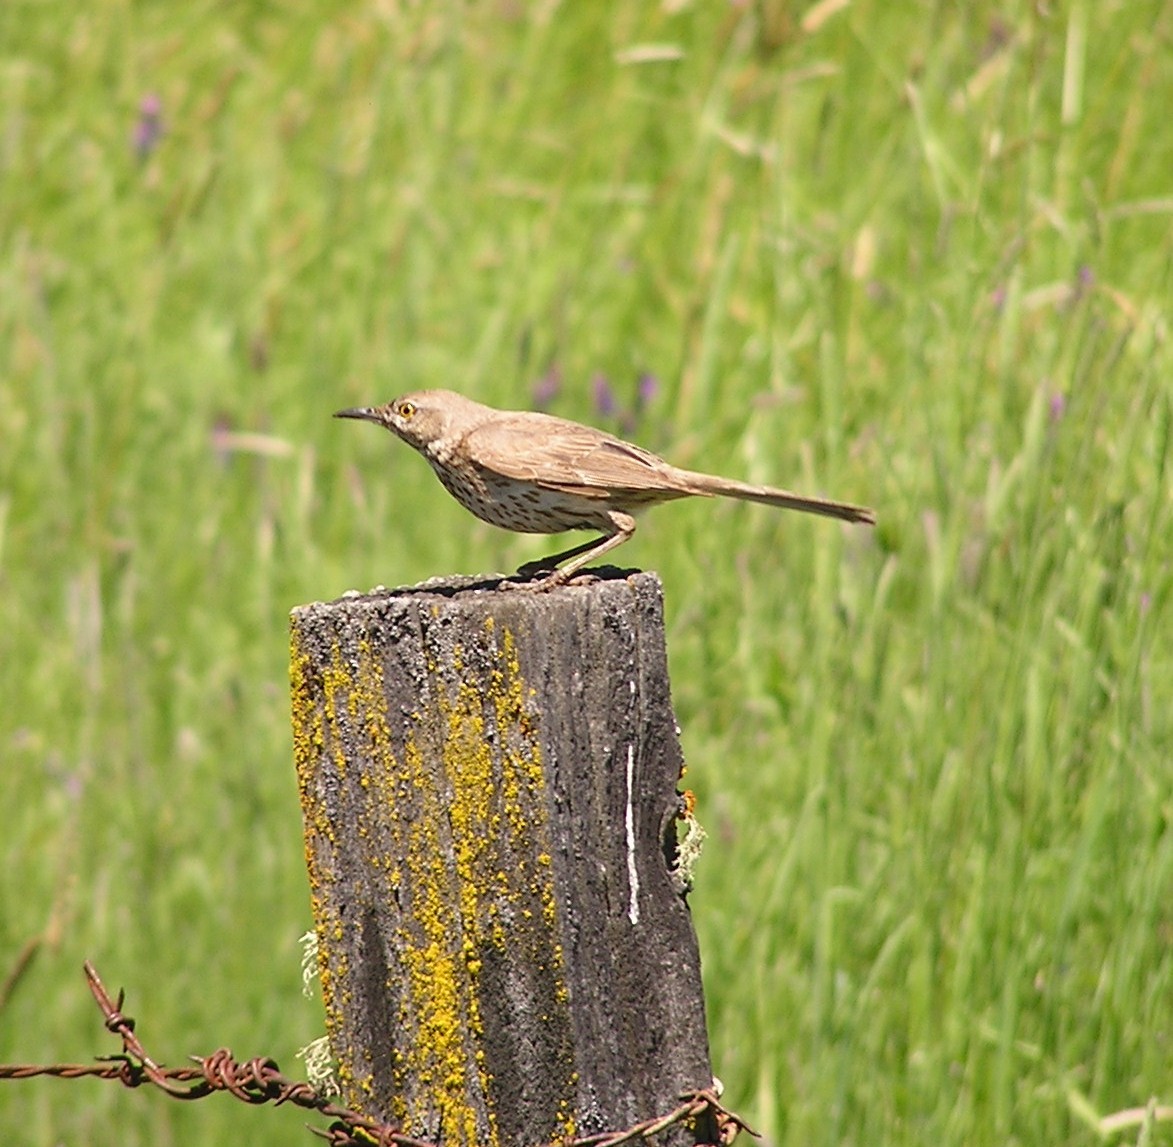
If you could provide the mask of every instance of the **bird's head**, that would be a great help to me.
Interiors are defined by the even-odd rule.
[[[448,440],[455,434],[459,434],[473,411],[483,409],[476,403],[448,391],[422,391],[405,395],[383,405],[372,407],[349,408],[335,412],[335,417],[370,421],[381,425],[415,448],[426,453],[430,445]]]

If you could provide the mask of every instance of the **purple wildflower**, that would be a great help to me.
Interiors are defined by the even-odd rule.
[[[133,134],[133,148],[139,159],[144,161],[153,152],[164,132],[161,114],[162,106],[160,96],[151,92],[143,98],[140,104],[139,115]]]
[[[559,395],[561,388],[562,374],[560,368],[555,364],[550,366],[534,385],[532,392],[533,405],[539,409],[545,410]]]
[[[592,380],[595,407],[600,416],[609,417],[613,415],[616,409],[615,397],[609,382],[602,373],[597,373]]]

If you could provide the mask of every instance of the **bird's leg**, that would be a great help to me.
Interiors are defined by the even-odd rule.
[[[592,540],[550,557],[522,566],[519,573],[527,577],[553,568],[552,573],[534,584],[534,588],[547,589],[564,584],[585,565],[629,540],[634,534],[636,523],[632,516],[618,511],[610,511],[607,516],[613,528],[611,532],[601,538]],[[559,563],[569,558],[575,559],[561,569],[553,569]]]
[[[518,568],[517,573],[523,577],[532,577],[538,574],[552,571],[563,561],[592,550],[604,541],[608,540],[612,535],[608,534],[601,538],[593,538],[562,552],[526,563]]]

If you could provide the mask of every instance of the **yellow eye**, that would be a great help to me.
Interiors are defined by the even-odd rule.
[[[411,401],[404,401],[399,404],[397,412],[401,418],[408,419],[412,418],[416,411],[416,407]]]

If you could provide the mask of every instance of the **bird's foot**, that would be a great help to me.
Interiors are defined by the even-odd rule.
[[[500,584],[500,588],[510,590],[520,590],[538,593],[546,592],[565,585],[586,585],[602,580],[598,574],[588,570],[561,570],[547,563],[531,562],[519,568],[516,579],[503,580]]]
[[[538,562],[532,562],[520,567],[514,576],[502,579],[499,585],[500,590],[542,592],[562,583],[558,576],[560,572],[556,567],[543,566]]]

